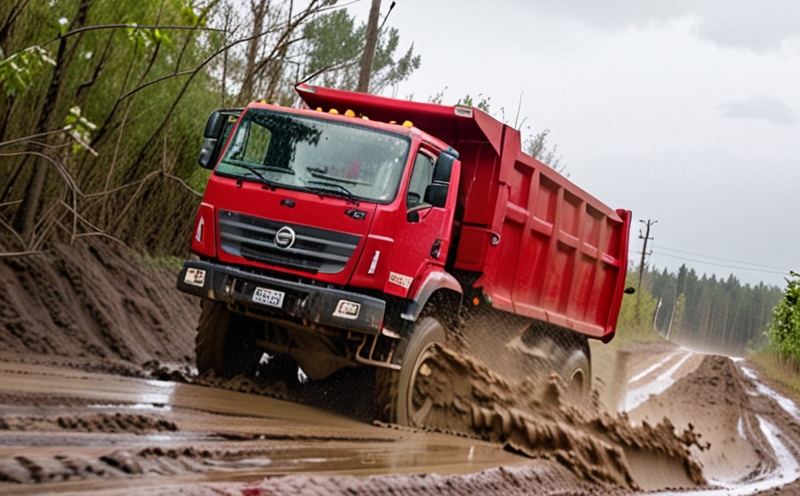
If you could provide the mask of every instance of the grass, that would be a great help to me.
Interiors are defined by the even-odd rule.
[[[181,269],[185,260],[186,259],[174,256],[160,256],[154,257],[146,255],[142,256],[137,254],[137,258],[143,263],[157,270],[165,270],[177,274]]]
[[[664,338],[656,332],[651,326],[639,327],[618,326],[614,339],[608,344],[618,348],[630,344],[640,342],[653,342],[664,341]]]
[[[792,391],[796,394],[800,395],[800,366],[792,361],[780,358],[774,351],[768,350],[762,350],[748,355],[747,360],[755,366],[770,382],[779,384],[785,388]]]

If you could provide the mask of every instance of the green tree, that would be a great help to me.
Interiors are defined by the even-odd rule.
[[[800,365],[800,274],[792,271],[791,277],[786,279],[787,285],[781,300],[775,307],[772,313],[772,319],[766,332],[770,343],[782,357],[793,360],[796,364]]]
[[[202,67],[211,53],[203,30],[215,1],[198,6],[189,0],[135,2],[131,0],[62,0],[50,3],[21,0],[0,3],[0,24],[4,33],[0,46],[7,57],[0,62],[2,134],[0,144],[0,203],[7,206],[0,211],[0,235],[12,234],[10,241],[24,250],[37,250],[53,233],[67,233],[72,237],[92,235],[114,235],[154,247],[168,245],[187,220],[180,215],[191,215],[197,196],[186,188],[184,180],[193,172],[202,126],[196,115],[213,109],[212,86]],[[162,223],[164,235],[155,234],[161,228],[153,220],[164,213],[166,196],[177,202],[175,221]],[[6,84],[16,67],[16,83]]]
[[[637,293],[623,298],[617,326],[619,336],[632,339],[649,339],[656,337],[653,325],[653,320],[659,300],[650,292],[649,284],[645,283]],[[635,286],[639,275],[635,272],[627,271],[625,287]],[[637,313],[637,304],[639,308]]]
[[[366,27],[364,23],[356,25],[355,18],[345,10],[337,10],[319,16],[305,26],[303,33],[305,40],[300,48],[305,54],[305,72],[309,75],[314,75],[322,86],[355,91],[359,76],[359,64],[365,41]],[[385,88],[406,80],[414,71],[420,67],[421,57],[415,54],[413,43],[404,54],[398,58],[395,54],[399,46],[400,38],[397,28],[380,30],[375,54],[370,82],[370,93],[379,93]]]

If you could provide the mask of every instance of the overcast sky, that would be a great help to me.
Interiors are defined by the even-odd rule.
[[[651,264],[674,271],[683,263],[703,273],[726,277],[732,273],[744,283],[766,282],[784,287],[788,269],[800,272],[800,0],[547,1],[543,0],[446,1],[398,0],[386,24],[399,29],[402,51],[412,43],[422,58],[421,68],[396,89],[396,95],[423,101],[443,90],[447,105],[468,94],[489,96],[493,115],[514,125],[520,98],[523,136],[550,128],[549,144],[557,144],[571,180],[612,207],[633,210],[635,224],[631,234],[632,260],[642,248],[638,235],[639,219],[654,219]],[[365,22],[371,1],[361,0],[347,8]],[[755,271],[702,263],[746,267]],[[383,0],[382,14],[392,1]]]

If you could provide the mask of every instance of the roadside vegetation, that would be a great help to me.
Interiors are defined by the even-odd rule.
[[[70,241],[87,236],[105,236],[154,255],[186,255],[191,226],[207,174],[196,166],[206,116],[215,108],[240,106],[258,98],[285,105],[293,102],[293,84],[312,76],[312,82],[352,89],[366,29],[333,0],[310,0],[299,7],[292,1],[178,0],[148,1],[118,0],[12,0],[0,2],[0,257],[41,252],[54,238]],[[398,30],[387,26],[379,34],[370,90],[378,91],[407,79],[422,62],[409,43],[403,51]]]
[[[791,278],[787,278],[787,286],[784,292],[783,297],[775,307],[772,313],[772,318],[767,331],[767,335],[770,346],[782,359],[792,361],[797,369],[800,370],[800,274],[792,271]]]
[[[747,357],[770,379],[800,394],[800,274],[792,272],[790,277],[786,279],[787,285],[782,298],[774,308],[772,312],[772,317],[765,334],[766,340]]]

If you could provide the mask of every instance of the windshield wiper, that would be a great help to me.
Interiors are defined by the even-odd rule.
[[[323,169],[319,168],[308,167],[306,170],[315,178],[325,179],[333,181],[340,182],[347,184],[359,185],[372,186],[368,182],[345,178],[340,177],[327,174],[328,171],[327,168]]]
[[[317,181],[311,180],[306,182],[306,184],[317,184],[323,187],[313,187],[307,188],[311,191],[313,191],[321,195],[325,195],[343,198],[352,201],[357,207],[359,204],[358,198],[354,195],[346,188],[338,184],[324,181]]]
[[[255,168],[247,163],[242,161],[227,159],[229,160],[223,160],[223,162],[245,169],[255,175],[257,180],[268,187],[273,191],[275,190],[275,184],[265,177],[263,175],[260,171]]]
[[[291,169],[283,167],[269,166],[271,165],[253,163],[236,159],[227,158],[222,160],[223,162],[238,166],[245,167],[245,168],[256,167],[260,170],[265,171],[278,172],[286,174],[295,175],[295,171]]]

